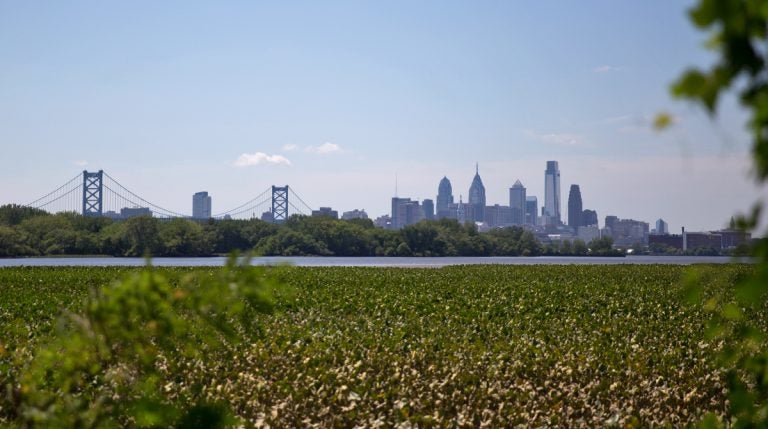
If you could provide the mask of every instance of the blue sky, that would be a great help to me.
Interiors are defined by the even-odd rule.
[[[748,136],[742,128],[746,117],[728,97],[715,122],[694,106],[669,98],[668,84],[688,66],[710,64],[714,57],[702,48],[705,35],[694,31],[684,14],[691,1],[475,2],[170,2],[18,2],[0,1],[0,203],[28,202],[58,186],[83,169],[102,169],[145,198],[172,210],[191,212],[191,194],[204,189],[212,195],[214,213],[235,207],[273,185],[290,184],[310,206],[332,206],[340,211],[363,207],[374,217],[388,212],[397,174],[399,197],[434,198],[442,175],[451,178],[456,198],[466,194],[478,161],[490,203],[508,204],[508,188],[518,179],[542,202],[545,161],[559,160],[565,208],[569,184],[580,183],[585,208],[597,209],[601,224],[605,214],[644,220],[667,219],[671,228],[708,229],[721,227],[734,212],[747,209],[760,194],[748,176]],[[661,110],[675,115],[676,125],[662,135],[651,130],[650,119]]]

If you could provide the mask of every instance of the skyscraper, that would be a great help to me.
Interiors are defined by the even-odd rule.
[[[443,177],[439,184],[438,193],[436,200],[437,219],[449,217],[456,217],[450,215],[450,206],[454,204],[454,202],[451,183],[447,177]]]
[[[559,225],[561,222],[560,197],[560,175],[558,163],[557,161],[547,161],[547,167],[545,171],[545,197],[544,214],[546,218],[545,221],[547,225]]]
[[[435,215],[434,210],[434,204],[433,200],[429,199],[424,199],[422,202],[422,207],[424,214],[424,218],[427,220],[433,220]]]
[[[424,219],[424,213],[421,206],[418,201],[414,201],[409,198],[404,198],[392,197],[392,206],[391,227],[394,229],[399,229],[405,226],[416,223]]]
[[[582,216],[581,220],[582,226],[598,226],[598,219],[597,212],[593,210],[587,209],[582,210]]]
[[[526,189],[518,179],[514,184],[512,188],[509,189],[509,204],[511,211],[511,223],[515,225],[521,225],[526,223]]]
[[[526,223],[530,225],[538,225],[538,202],[536,196],[526,196]]]
[[[469,190],[469,194],[468,203],[471,207],[472,213],[472,218],[467,220],[478,222],[482,222],[484,219],[484,214],[486,202],[485,188],[479,175],[479,165],[476,164],[476,172]]]
[[[198,192],[193,195],[193,202],[192,217],[196,219],[209,219],[211,216],[211,210],[212,202],[211,198],[208,193],[203,191],[204,192]]]
[[[668,233],[668,224],[661,218],[656,221],[656,234],[663,235],[669,234]]]
[[[583,226],[582,215],[583,208],[581,195],[579,185],[577,184],[572,184],[570,188],[568,202],[568,225],[578,231],[578,226]]]

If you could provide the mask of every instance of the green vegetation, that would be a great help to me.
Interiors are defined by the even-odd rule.
[[[693,279],[687,268],[676,266],[468,266],[437,269],[307,268],[279,267],[264,269],[231,266],[223,269],[180,268],[143,270],[116,268],[17,268],[0,270],[0,383],[7,394],[0,395],[0,421],[12,427],[108,426],[116,423],[144,427],[194,427],[195,422],[215,428],[239,421],[246,426],[394,426],[405,421],[423,426],[606,425],[646,426],[695,422],[708,412],[729,418],[723,388],[727,382],[713,357],[723,342],[709,339],[704,328],[711,315],[701,307],[684,305],[682,278],[702,286],[697,295],[716,309],[737,281],[754,273],[752,265],[700,266]],[[740,318],[763,328],[768,320],[764,309],[739,309]]]
[[[612,250],[610,241],[596,240],[593,247],[579,240],[544,247],[530,231],[515,227],[493,230],[488,233],[479,233],[474,223],[461,224],[454,220],[424,221],[395,231],[376,228],[370,220],[337,220],[321,217],[293,216],[280,226],[257,220],[231,220],[199,222],[184,219],[164,220],[148,217],[136,217],[123,221],[115,222],[107,218],[88,218],[72,213],[49,214],[24,207],[7,205],[0,207],[0,257],[20,256],[69,255],[157,256],[204,256],[229,253],[233,251],[254,251],[261,255],[298,256],[312,255],[327,256],[534,256],[542,255],[615,256],[622,253]]]

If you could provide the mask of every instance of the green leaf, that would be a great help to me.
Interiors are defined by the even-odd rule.
[[[735,321],[743,319],[743,314],[740,308],[736,305],[732,303],[727,303],[723,308],[721,312],[722,316],[727,320]]]
[[[722,423],[714,413],[707,413],[699,424],[699,429],[717,429],[722,427]]]

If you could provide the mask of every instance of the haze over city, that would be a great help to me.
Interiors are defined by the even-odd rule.
[[[606,214],[648,221],[664,218],[672,229],[709,230],[724,226],[732,214],[745,210],[761,195],[749,177],[748,137],[744,129],[745,116],[730,98],[714,121],[698,109],[670,98],[668,86],[688,66],[709,64],[713,59],[702,47],[705,37],[691,28],[684,13],[691,1],[619,3],[606,0],[559,4],[535,2],[439,3],[300,3],[284,4],[155,2],[108,3],[0,3],[0,204],[30,202],[84,170],[104,170],[151,202],[188,214],[192,194],[205,189],[213,196],[213,213],[233,208],[273,185],[290,185],[313,207],[330,206],[339,211],[365,209],[372,218],[389,212],[397,181],[398,196],[434,200],[441,177],[450,178],[456,199],[466,196],[478,162],[489,204],[509,204],[509,188],[518,180],[543,202],[545,161],[559,161],[564,208],[569,184],[579,184],[585,208],[596,209],[601,225]],[[672,114],[674,125],[663,133],[652,130],[652,119],[659,111]]]

